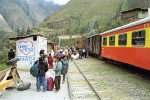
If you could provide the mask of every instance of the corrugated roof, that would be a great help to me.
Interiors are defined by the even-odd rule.
[[[15,37],[11,37],[8,39],[13,40],[17,40],[29,37],[38,36],[42,36],[43,38],[43,35],[39,34],[34,34],[32,35],[28,35]]]
[[[123,11],[120,13],[125,13],[137,10],[141,11],[140,10],[148,11],[148,9],[136,8],[134,9],[132,9],[127,11]]]

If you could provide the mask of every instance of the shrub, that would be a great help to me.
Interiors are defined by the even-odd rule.
[[[5,64],[0,64],[0,71],[4,70],[5,69],[9,67]]]
[[[5,49],[1,51],[0,56],[0,64],[6,63],[8,60],[7,53],[9,52]]]

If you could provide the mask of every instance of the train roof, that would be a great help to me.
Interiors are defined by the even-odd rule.
[[[120,27],[118,27],[114,29],[109,30],[105,32],[101,33],[101,35],[109,33],[116,31],[120,31],[119,30],[128,28],[134,26],[145,23],[149,21],[150,21],[150,17],[149,17],[142,19],[131,23],[129,24],[124,25]]]
[[[92,35],[86,38],[90,38],[94,36],[100,35],[100,33],[99,33]]]

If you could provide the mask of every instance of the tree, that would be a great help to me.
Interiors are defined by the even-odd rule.
[[[31,33],[31,31],[28,25],[28,28],[26,32],[26,35],[30,35]]]
[[[21,36],[26,35],[25,28],[23,27],[21,31]]]
[[[20,33],[19,25],[17,28],[17,36],[18,36],[22,35]]]

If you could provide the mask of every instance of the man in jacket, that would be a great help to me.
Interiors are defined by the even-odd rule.
[[[43,88],[43,92],[46,92],[47,88],[45,76],[45,74],[48,70],[48,65],[45,61],[43,56],[42,55],[39,59],[39,73],[37,77],[36,76],[37,81],[36,85],[37,87],[37,92],[41,91],[40,90],[40,86],[42,82]]]

